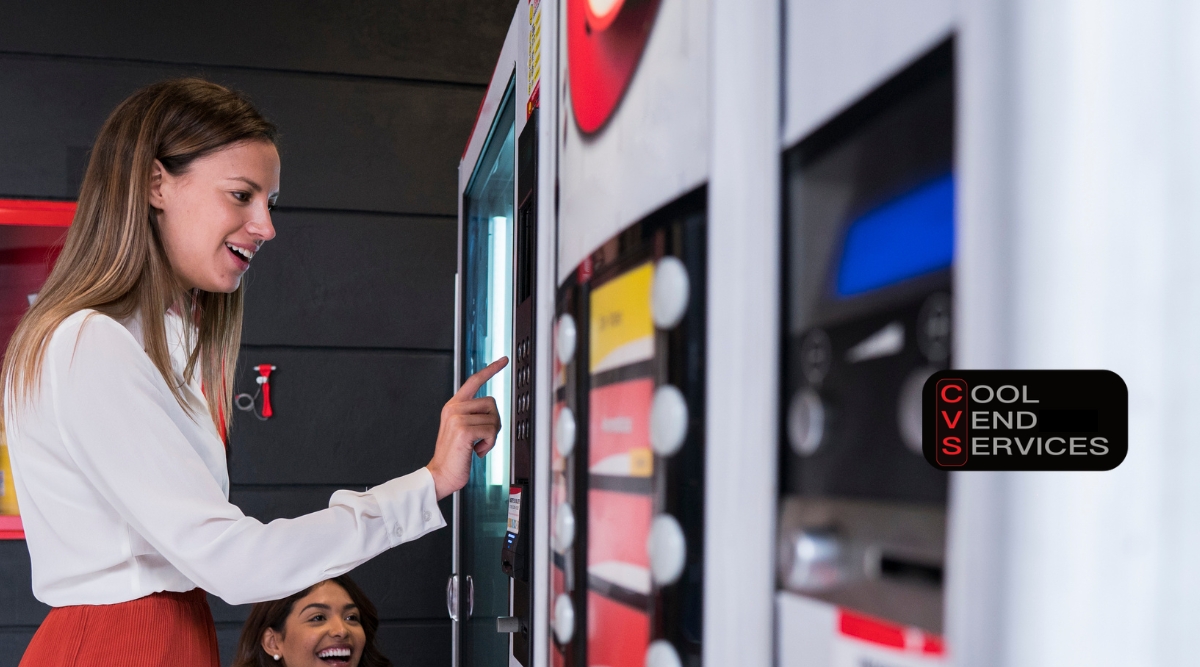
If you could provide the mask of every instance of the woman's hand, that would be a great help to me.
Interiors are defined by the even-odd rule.
[[[469,479],[472,453],[482,457],[494,446],[502,422],[493,397],[473,398],[480,388],[507,365],[509,358],[503,357],[468,378],[454,396],[443,407],[438,437],[433,458],[426,467],[433,476],[437,498],[442,499],[465,486]]]

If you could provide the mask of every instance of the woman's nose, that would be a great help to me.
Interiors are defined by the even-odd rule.
[[[257,239],[264,242],[273,239],[276,234],[272,219],[271,212],[264,207],[262,208],[247,225],[247,230]]]
[[[346,623],[343,619],[337,618],[331,623],[330,630],[331,637],[345,637],[348,633],[348,628]]]

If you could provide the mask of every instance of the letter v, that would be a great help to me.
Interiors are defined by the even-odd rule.
[[[953,421],[950,420],[946,411],[944,409],[942,412],[943,417],[947,424],[949,428],[953,429],[956,425],[958,420],[961,418],[962,412],[961,410],[957,412],[955,417]]]
[[[1034,443],[1034,439],[1031,435],[1028,439],[1024,447],[1021,446],[1021,442],[1019,438],[1014,436],[1018,450],[1020,451],[1021,455],[1027,455],[1032,448]]]

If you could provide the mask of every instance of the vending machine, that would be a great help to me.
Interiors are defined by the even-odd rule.
[[[785,42],[782,261],[779,499],[777,522],[777,661],[781,666],[874,665],[893,667],[945,665],[944,627],[948,478],[923,460],[921,430],[921,391],[928,376],[952,365],[956,109],[954,17],[951,3],[931,0],[900,6],[871,2],[825,3],[788,1]]]
[[[560,36],[557,147],[557,258],[554,344],[550,524],[550,576],[551,632],[545,637],[551,666],[699,666],[702,660],[705,505],[704,375],[706,312],[708,3],[683,0],[603,3],[565,0],[558,24]]]
[[[495,398],[503,423],[495,446],[485,457],[474,460],[469,485],[454,496],[454,569],[447,586],[447,608],[453,621],[454,665],[485,666],[517,664],[532,667],[545,624],[545,580],[546,554],[539,559],[535,545],[545,542],[545,476],[546,456],[537,453],[546,447],[547,397],[540,390],[549,371],[545,332],[550,328],[553,301],[551,229],[546,226],[553,187],[547,176],[552,160],[551,125],[541,120],[547,111],[541,103],[544,14],[554,17],[554,8],[534,0],[520,0],[459,167],[459,249],[456,297],[456,385],[494,360],[507,355],[511,363],[480,391]]]

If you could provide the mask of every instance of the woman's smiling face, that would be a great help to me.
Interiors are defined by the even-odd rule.
[[[172,175],[156,161],[152,174],[150,204],[155,209],[160,237],[174,273],[185,288],[224,293],[235,292],[252,258],[263,243],[275,236],[270,211],[278,194],[280,163],[276,147],[267,141],[245,141],[233,144],[195,160],[180,175]]]
[[[317,585],[309,594],[295,602],[286,620],[282,634],[268,628],[262,638],[262,647],[268,654],[281,656],[281,664],[287,667],[358,667],[366,641],[365,631],[360,621],[359,610],[347,592],[335,582],[327,581]]]

